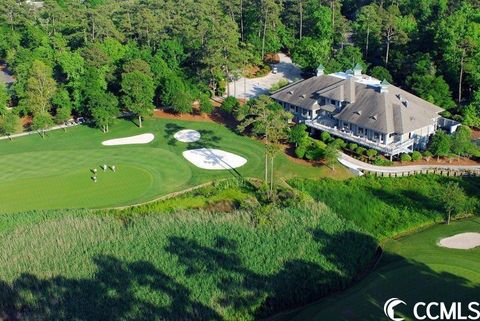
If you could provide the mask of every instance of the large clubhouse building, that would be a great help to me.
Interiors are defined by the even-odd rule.
[[[303,122],[313,130],[326,131],[333,135],[379,151],[391,157],[403,153],[408,153],[414,149],[424,149],[430,136],[441,127],[453,132],[459,123],[443,118],[439,114],[443,109],[384,81],[362,74],[361,66],[357,65],[353,70],[325,75],[322,66],[318,68],[316,76],[287,86],[273,93],[271,97],[289,111],[295,115],[296,121]]]

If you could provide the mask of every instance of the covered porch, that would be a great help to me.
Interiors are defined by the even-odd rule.
[[[365,147],[377,150],[386,155],[391,157],[404,153],[410,153],[413,151],[414,139],[410,139],[400,142],[394,142],[387,144],[382,143],[380,139],[376,140],[372,140],[365,136],[361,136],[357,135],[351,131],[337,128],[337,123],[335,119],[321,118],[313,120],[305,120],[306,125],[314,130],[318,130],[325,131],[336,137],[342,138],[342,139],[356,143]]]

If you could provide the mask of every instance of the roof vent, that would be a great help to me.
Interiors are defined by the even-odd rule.
[[[302,99],[306,98],[306,96],[307,95],[303,94],[300,96]]]
[[[288,93],[291,95],[295,94],[294,93],[293,89],[292,91],[291,89]]]
[[[377,115],[372,115],[370,118],[374,120],[377,120]]]
[[[318,77],[324,75],[324,67],[321,63],[317,68],[317,72],[316,76]]]
[[[380,91],[380,93],[383,93],[388,92],[388,87],[389,89],[390,83],[386,80],[385,79],[380,83],[379,87]]]
[[[406,101],[403,101],[404,106],[408,108],[409,106],[410,108],[410,102],[408,100],[404,100]]]
[[[353,69],[353,72],[354,76],[361,76],[362,74],[362,69],[363,69],[361,65],[358,62]]]
[[[355,111],[354,114],[361,115],[362,114],[361,110],[357,110],[359,111]]]

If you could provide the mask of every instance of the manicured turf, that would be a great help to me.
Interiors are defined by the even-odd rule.
[[[20,138],[10,141],[0,141],[0,212],[13,212],[33,209],[76,208],[86,207],[90,208],[118,206],[147,201],[170,192],[178,191],[208,181],[232,176],[263,177],[263,146],[250,138],[238,135],[221,125],[204,122],[190,122],[156,119],[145,121],[143,128],[139,128],[129,121],[119,120],[107,135],[96,129],[82,126],[64,131],[49,132],[44,140],[38,134]],[[188,148],[215,147],[246,157],[248,163],[235,171],[210,171],[197,168],[184,159],[181,153]],[[282,154],[278,159],[276,165],[278,176],[287,178],[299,175],[303,177],[319,177],[327,175],[334,175],[340,177],[349,176],[345,170],[330,171],[327,167],[318,168],[293,163]],[[107,147],[100,144],[103,140],[130,136],[150,132],[156,135],[155,140],[151,144]],[[202,134],[202,141],[190,144],[180,143],[173,139],[173,135],[177,130],[188,128],[199,130]],[[116,173],[109,171],[105,173],[99,167],[104,164],[115,165],[117,169]],[[90,169],[98,168],[98,182],[93,184]]]
[[[475,218],[468,220],[453,223],[449,226],[445,225],[438,225],[423,231],[401,239],[388,241],[385,245],[385,255],[375,272],[347,291],[337,294],[301,310],[276,318],[283,321],[344,320],[386,320],[383,311],[383,306],[387,299],[396,297],[405,301],[409,305],[410,311],[402,306],[398,310],[407,320],[411,320],[411,308],[417,301],[432,302],[430,301],[444,302],[461,301],[465,302],[478,301],[478,295],[480,291],[480,248],[469,250],[457,250],[442,248],[436,245],[439,239],[464,232],[480,231],[480,218]]]

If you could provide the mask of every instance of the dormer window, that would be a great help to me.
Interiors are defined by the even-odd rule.
[[[360,116],[362,114],[361,110],[357,110],[359,111],[356,111],[353,113]]]
[[[372,115],[370,118],[370,119],[375,120],[377,120],[377,115]]]
[[[306,96],[307,95],[303,94],[300,96],[302,99],[306,98]]]
[[[288,93],[291,95],[295,94],[294,93],[293,89],[292,91],[291,89]]]

